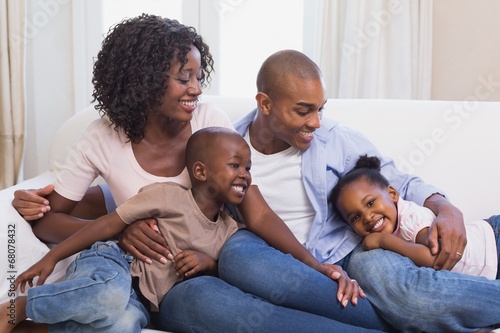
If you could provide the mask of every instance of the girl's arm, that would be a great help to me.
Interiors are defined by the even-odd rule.
[[[19,276],[16,280],[16,287],[21,284],[21,289],[24,293],[24,286],[27,281],[31,287],[33,279],[37,276],[39,277],[37,285],[43,284],[46,279],[54,269],[55,264],[59,261],[87,248],[97,241],[103,240],[107,240],[113,237],[124,229],[126,225],[120,218],[115,211],[92,222],[87,222],[85,226],[49,251],[41,260]]]
[[[368,250],[380,248],[394,252],[411,259],[417,266],[424,267],[433,267],[437,255],[433,255],[426,243],[427,236],[429,228],[424,228],[417,234],[417,243],[412,243],[398,237],[393,234],[385,233],[369,233],[363,240],[363,249]]]

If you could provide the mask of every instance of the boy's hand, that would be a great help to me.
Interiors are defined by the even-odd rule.
[[[174,267],[178,275],[187,277],[191,277],[201,272],[206,272],[213,275],[216,273],[217,269],[215,260],[209,256],[203,253],[197,251],[191,250],[182,250],[178,249],[178,254],[173,258],[174,263]]]
[[[327,276],[338,282],[338,287],[337,298],[344,308],[345,308],[350,300],[353,305],[356,305],[358,301],[358,297],[366,298],[366,296],[364,292],[355,279],[350,279],[346,272],[339,266],[330,264],[323,263],[322,265],[331,273]]]
[[[28,283],[30,287],[33,287],[33,279],[38,276],[37,286],[44,284],[44,283],[47,278],[52,272],[57,262],[52,261],[48,258],[44,257],[38,262],[32,266],[27,270],[17,277],[15,283],[15,290],[19,286],[22,293],[24,293],[26,289],[26,283]]]

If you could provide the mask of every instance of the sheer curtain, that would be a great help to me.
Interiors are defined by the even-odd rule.
[[[24,44],[25,0],[0,0],[0,189],[10,186],[15,184],[20,170],[24,143],[24,120],[25,116],[24,109]]]
[[[432,0],[320,0],[319,5],[317,25],[317,40],[315,44],[314,57],[324,73],[329,98],[384,98],[407,99],[429,99],[431,91],[432,23]]]

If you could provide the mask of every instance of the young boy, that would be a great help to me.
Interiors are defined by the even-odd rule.
[[[161,300],[174,284],[198,274],[217,274],[216,262],[220,249],[227,238],[238,229],[236,222],[221,209],[224,203],[239,204],[243,198],[251,182],[250,168],[251,164],[249,147],[243,138],[235,131],[220,127],[209,127],[195,132],[189,139],[186,150],[186,164],[192,185],[192,190],[172,182],[153,184],[145,187],[135,196],[117,208],[117,210],[92,222],[47,253],[42,259],[17,278],[16,283],[24,293],[25,283],[33,286],[33,278],[38,277],[37,285],[41,285],[52,271],[57,262],[88,247],[97,241],[111,239],[129,224],[140,219],[152,217],[157,218],[160,231],[174,255],[172,262],[146,264],[136,260],[131,265],[132,276],[139,278],[139,290],[143,297],[148,300],[152,311],[157,311]],[[45,287],[51,286],[51,291],[59,285],[72,282],[67,280],[56,284],[37,287],[28,291],[26,310],[37,306],[32,304],[32,292],[39,292]],[[108,251],[119,250],[113,242],[95,244],[91,247]],[[96,299],[106,296],[108,289],[101,289],[102,293],[94,295]],[[36,322],[38,318],[33,318],[31,314],[37,311],[26,311],[28,316]],[[77,289],[73,287],[74,297],[79,297]],[[107,260],[112,266],[115,259]],[[125,289],[120,294],[128,295]],[[51,297],[58,297],[57,293]]]
[[[363,155],[358,160],[354,169],[341,178],[331,193],[331,200],[338,213],[353,229],[359,236],[363,237],[363,248],[367,250],[381,248],[398,253],[411,259],[417,266],[432,267],[437,255],[432,255],[426,241],[429,227],[436,216],[431,210],[408,201],[403,200],[380,172],[380,160],[376,157]],[[467,244],[464,253],[456,253],[462,257],[452,270],[456,272],[476,276],[483,276],[493,280],[499,278],[498,271],[498,236],[500,227],[483,220],[466,222],[467,236]]]

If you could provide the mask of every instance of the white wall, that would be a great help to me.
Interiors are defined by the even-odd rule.
[[[86,62],[91,61],[92,51],[100,45],[89,46],[83,28],[101,29],[96,24],[99,18],[91,16],[85,20],[84,12],[102,0],[26,0],[28,11],[28,30],[26,35],[27,55],[27,128],[24,173],[25,179],[35,176],[48,168],[48,155],[52,137],[63,122],[89,102],[91,98],[90,83],[91,73],[82,70]],[[500,22],[497,18],[500,8],[500,0],[435,0],[434,7],[433,74],[432,99],[455,100],[466,100],[480,92],[483,100],[500,101]],[[74,91],[87,90],[83,96],[88,96],[87,100],[83,99],[75,100]],[[494,81],[489,86],[480,80],[481,76],[487,80],[489,76]],[[241,63],[252,61],[252,54],[246,60],[242,54]],[[79,36],[73,41],[73,35]]]
[[[24,165],[24,178],[26,179],[48,169],[48,154],[53,135],[66,119],[74,114],[72,52],[68,45],[72,44],[71,14],[72,8],[70,1],[57,0],[27,0],[27,31],[25,37],[27,57],[26,90],[27,125],[26,142]]]
[[[498,17],[500,10],[500,0],[435,0],[433,8],[433,36],[432,99],[451,100],[467,100],[473,98],[489,101],[500,101],[500,21]]]

